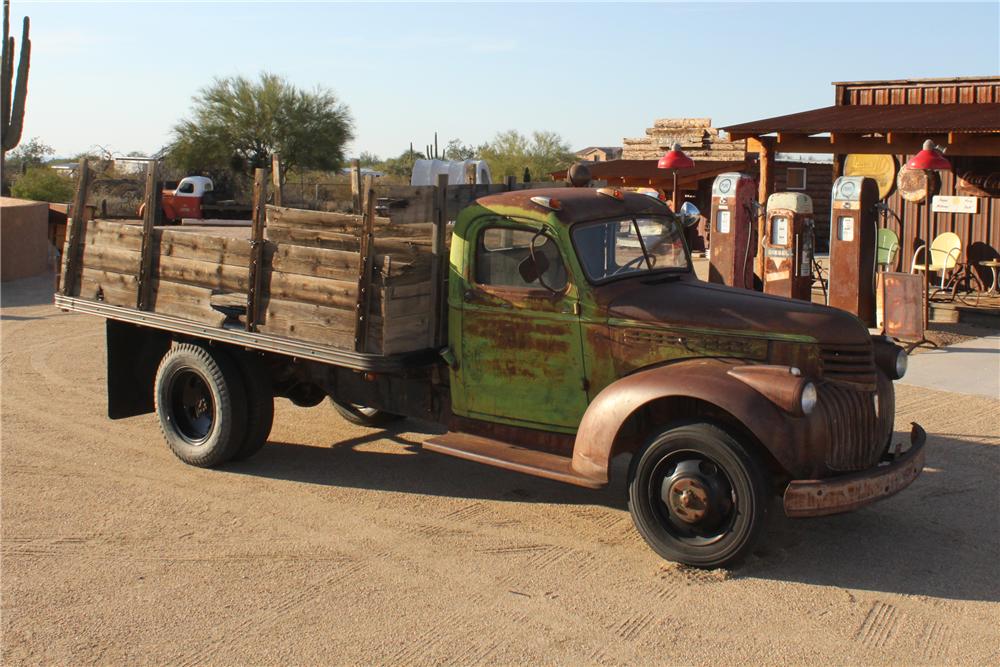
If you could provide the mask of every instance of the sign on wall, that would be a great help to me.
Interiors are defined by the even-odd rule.
[[[978,198],[967,196],[945,196],[937,195],[932,198],[932,211],[946,213],[959,213],[974,214],[978,212]]]

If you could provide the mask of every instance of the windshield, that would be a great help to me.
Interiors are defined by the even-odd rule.
[[[610,278],[662,270],[687,271],[690,267],[688,256],[681,227],[669,218],[640,216],[593,223],[585,223],[574,226],[572,230],[573,241],[580,261],[589,279],[594,282],[599,282]]]

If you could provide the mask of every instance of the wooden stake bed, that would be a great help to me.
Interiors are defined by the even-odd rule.
[[[252,226],[157,226],[158,196],[157,165],[151,162],[146,178],[145,214],[142,221],[87,220],[88,167],[84,159],[64,249],[59,306],[153,326],[154,319],[132,317],[127,311],[165,316],[156,322],[205,337],[215,329],[230,338],[239,327],[251,338],[255,335],[269,336],[267,345],[254,345],[241,337],[241,345],[274,350],[278,339],[312,351],[327,349],[371,355],[396,355],[438,349],[446,345],[447,221],[479,197],[511,186],[448,185],[445,178],[436,186],[374,186],[371,177],[352,176],[356,214],[323,212],[266,204],[268,179],[265,170],[256,170]],[[274,201],[281,202],[280,165],[276,160],[272,179],[275,185]],[[376,198],[387,214],[376,216]],[[328,358],[346,358],[338,352]]]

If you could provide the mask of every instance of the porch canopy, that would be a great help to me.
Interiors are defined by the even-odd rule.
[[[755,152],[762,147],[787,152],[847,154],[854,153],[887,154],[911,154],[919,151],[923,142],[928,139],[947,149],[948,156],[1000,156],[1000,103],[971,104],[837,105],[724,127],[733,140],[748,139],[747,152]]]

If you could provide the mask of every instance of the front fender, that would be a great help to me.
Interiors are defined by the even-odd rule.
[[[608,480],[608,469],[617,436],[630,417],[652,401],[672,397],[698,399],[724,410],[744,425],[792,477],[811,473],[824,458],[810,454],[810,433],[815,428],[810,417],[798,417],[782,410],[752,387],[728,373],[736,364],[715,359],[699,359],[662,366],[634,373],[611,384],[601,391],[591,403],[583,417],[574,444],[572,468],[580,474],[605,484]]]

